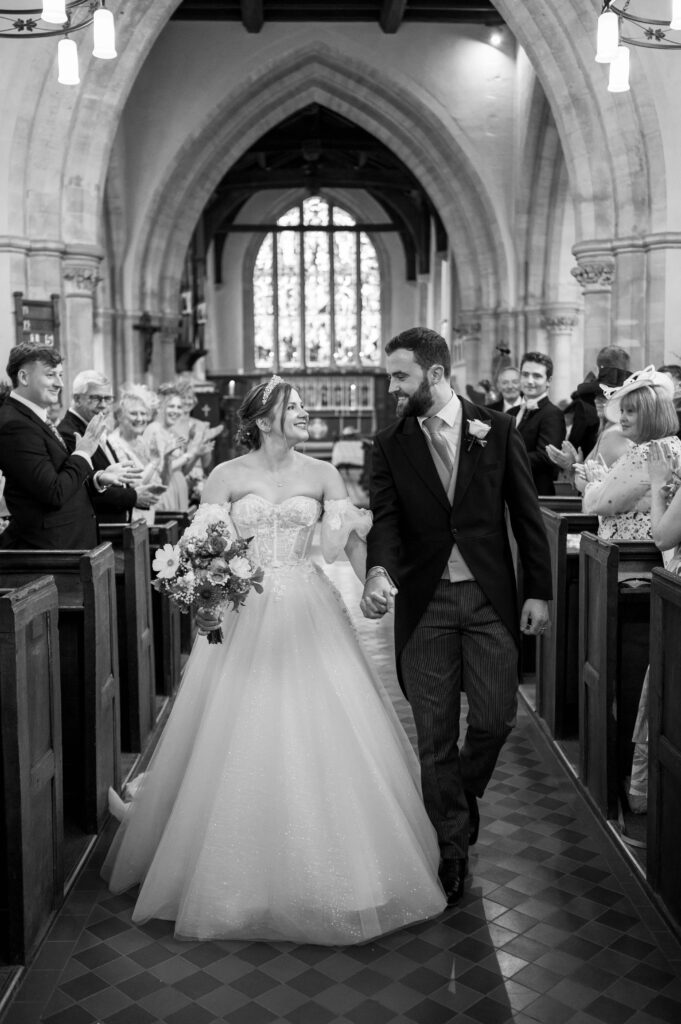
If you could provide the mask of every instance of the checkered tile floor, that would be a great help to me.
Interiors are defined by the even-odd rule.
[[[178,943],[165,921],[134,927],[130,919],[135,894],[111,897],[97,873],[111,835],[105,833],[2,1020],[2,1024],[150,1024],[160,1021],[170,1024],[271,1024],[346,1024],[497,1024],[514,1021],[518,1024],[679,1023],[681,1019],[681,949],[555,759],[528,712],[521,708],[518,727],[509,739],[482,807],[482,828],[471,858],[471,875],[464,901],[431,923],[399,932],[365,946],[342,949],[245,942]],[[387,680],[391,664],[388,625],[357,622]],[[352,592],[353,582],[342,565],[335,576],[344,591]],[[395,694],[401,714],[408,709]]]

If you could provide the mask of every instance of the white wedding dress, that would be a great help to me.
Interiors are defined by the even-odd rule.
[[[231,518],[240,536],[253,537],[252,552],[265,571],[264,594],[250,593],[240,612],[225,612],[222,646],[197,638],[164,733],[111,847],[102,872],[115,893],[142,883],[132,920],[174,919],[179,938],[284,940],[327,945],[355,944],[441,913],[446,904],[437,876],[439,855],[436,836],[422,804],[418,762],[389,699],[360,646],[343,601],[325,574],[308,556],[322,507],[316,499],[300,495],[276,504],[250,493],[231,505]],[[366,536],[371,516],[345,500],[326,502],[321,527],[322,551],[329,562],[341,552],[352,529]]]

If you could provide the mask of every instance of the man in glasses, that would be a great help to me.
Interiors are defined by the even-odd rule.
[[[93,469],[101,474],[95,477],[91,490],[91,497],[98,522],[130,522],[132,509],[136,507],[147,508],[157,499],[145,488],[132,486],[138,481],[142,471],[133,468],[131,464],[121,462],[107,442],[105,433],[92,457]],[[105,375],[95,370],[85,370],[75,376],[72,386],[72,401],[69,409],[58,425],[58,429],[65,441],[69,452],[75,448],[77,436],[83,434],[93,417],[103,414],[106,418],[108,428],[112,427],[111,414],[114,400],[111,383]]]

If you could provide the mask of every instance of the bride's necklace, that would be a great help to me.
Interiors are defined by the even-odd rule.
[[[271,469],[268,467],[266,471],[269,474],[277,488],[282,488],[285,486],[285,482],[278,478],[278,473],[282,472],[282,469],[277,470]]]

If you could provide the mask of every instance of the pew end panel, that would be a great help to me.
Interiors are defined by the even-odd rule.
[[[152,588],[151,594],[154,629],[154,641],[156,693],[163,696],[173,696],[179,685],[181,674],[181,621],[183,617],[177,607],[164,595]],[[175,519],[167,522],[152,525],[149,529],[150,555],[150,563],[152,563],[158,550],[165,544],[176,545],[180,537],[180,527]]]
[[[554,598],[550,604],[550,623],[548,629],[537,638],[538,652],[537,709],[553,737],[562,739],[576,736],[579,731],[579,551],[573,542],[584,532],[595,532],[598,527],[598,517],[578,512],[559,512],[542,506],[541,511],[549,545]]]
[[[633,750],[632,734],[648,660],[648,640],[650,605],[650,579],[653,569],[661,563],[661,554],[651,541],[605,541],[587,533],[582,535],[580,555],[580,773],[584,783],[602,814],[609,818],[617,817],[620,804],[625,804],[624,782],[631,769]]]
[[[97,834],[108,816],[108,787],[118,787],[120,776],[120,722],[117,642],[111,642],[117,631],[115,592],[114,556],[110,543],[105,543],[90,551],[70,550],[45,551],[27,550],[0,550],[0,583],[5,587],[21,586],[46,573],[52,574],[58,592],[63,762],[64,815],[86,834]]]
[[[42,577],[0,597],[0,795],[2,814],[0,820],[0,950],[7,963],[25,963],[36,949],[54,913],[63,901],[64,873],[63,855],[64,835],[62,792],[62,753],[57,589],[51,577]]]
[[[647,873],[650,884],[661,897],[666,907],[677,923],[681,926],[681,871],[679,867],[679,843],[681,839],[681,644],[677,641],[681,634],[681,577],[661,569],[654,569],[652,576],[650,639],[649,747]]]
[[[113,545],[115,556],[116,589],[118,609],[118,646],[121,705],[121,736],[122,750],[134,752],[142,751],[152,731],[156,716],[153,626],[151,607],[149,536],[146,522],[138,520],[130,524],[100,524],[101,537]]]
[[[580,546],[580,608],[579,651],[580,676],[579,701],[579,730],[580,744],[579,775],[604,817],[615,817],[617,809],[617,793],[607,766],[613,761],[616,741],[616,728],[613,714],[616,682],[616,651],[618,551],[614,544],[600,541],[595,535],[587,532],[582,534]]]
[[[181,655],[188,655],[191,651],[197,632],[196,626],[193,614],[182,614],[180,618],[181,642]],[[155,518],[156,524],[163,524],[175,520],[179,526],[180,537],[190,524],[192,520],[194,512],[179,510],[163,510],[156,512]]]

